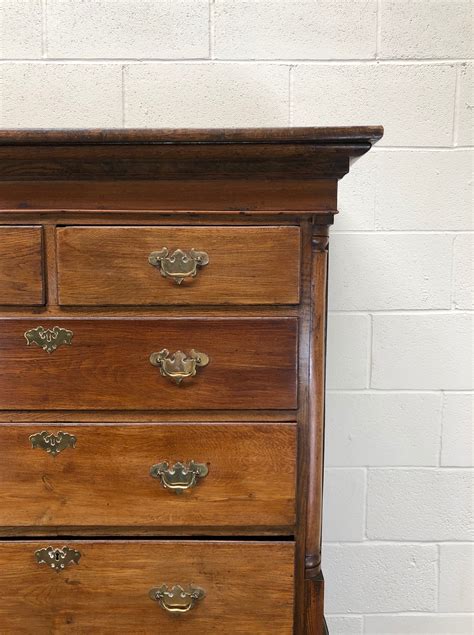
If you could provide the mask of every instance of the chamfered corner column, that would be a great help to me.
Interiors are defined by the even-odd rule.
[[[311,266],[311,314],[310,319],[311,327],[309,367],[309,402],[308,449],[309,459],[305,543],[305,635],[324,635],[327,631],[324,618],[324,580],[321,570],[322,508],[324,453],[325,374],[326,330],[327,295],[328,245],[328,227],[315,226],[313,230]]]

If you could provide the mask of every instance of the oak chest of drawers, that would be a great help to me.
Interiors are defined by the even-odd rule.
[[[175,633],[279,635],[324,633],[323,582],[320,563],[324,406],[324,365],[328,228],[337,209],[337,181],[348,172],[350,159],[363,155],[382,134],[381,128],[355,128],[230,130],[0,131],[0,357],[0,630],[1,634],[114,633]]]

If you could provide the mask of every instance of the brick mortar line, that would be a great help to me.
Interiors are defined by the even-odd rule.
[[[339,389],[328,389],[326,391],[327,395],[332,393],[339,394],[341,393],[358,395],[359,394],[366,395],[375,394],[380,395],[397,393],[400,394],[422,394],[451,395],[455,394],[462,395],[470,395],[474,396],[474,389],[443,389],[445,388],[437,389],[415,389],[397,388],[389,389],[385,388],[381,389],[373,388],[347,389],[343,388]]]
[[[42,59],[47,59],[47,49],[48,51],[47,42],[47,0],[41,0],[41,55]]]
[[[436,612],[439,612],[440,603],[441,581],[441,545],[437,543],[436,548],[437,552],[436,573],[436,587],[435,591],[436,607]]]
[[[215,4],[214,0],[209,0],[209,59],[214,61],[215,53]]]
[[[461,65],[456,68],[456,72],[454,94],[454,106],[452,128],[452,143],[453,147],[456,147],[457,130],[458,122],[458,110],[460,103],[459,90],[461,70]]]
[[[379,612],[357,613],[353,612],[347,613],[335,613],[325,612],[326,616],[339,618],[356,617],[376,617],[380,615],[387,616],[414,617],[412,616],[419,617],[423,616],[430,617],[435,617],[442,616],[446,617],[455,616],[461,616],[472,617],[474,613],[470,612],[441,612],[425,611],[427,612],[419,611],[403,611],[395,612]]]
[[[323,545],[332,545],[343,546],[347,545],[354,546],[366,546],[370,544],[372,546],[405,546],[409,545],[416,546],[420,546],[425,545],[434,547],[439,545],[442,546],[473,546],[474,542],[463,540],[414,540],[389,540],[373,539],[375,540],[363,541],[333,541],[323,540]]]
[[[379,56],[381,48],[381,33],[382,29],[381,10],[381,0],[377,0],[376,7],[376,17],[375,48],[375,58],[379,60]]]
[[[337,234],[338,235],[371,235],[375,234],[382,235],[430,235],[428,236],[437,235],[453,235],[454,239],[458,235],[474,235],[474,229],[458,230],[441,230],[437,229],[431,230],[402,230],[370,229],[338,230],[336,225],[331,231],[331,235]]]
[[[448,308],[426,309],[367,309],[347,309],[329,310],[329,315],[372,315],[407,316],[434,315],[444,315],[448,316],[457,315],[459,316],[464,315],[474,316],[474,310],[466,309],[452,309]]]
[[[343,466],[335,465],[327,465],[325,469],[329,469],[340,470],[344,469],[351,470],[357,470],[364,469],[368,471],[394,470],[397,471],[411,471],[416,470],[416,471],[439,472],[443,471],[444,472],[448,471],[453,472],[457,471],[466,472],[474,472],[474,466],[454,466],[432,465],[413,465],[352,465],[348,466],[342,465]]]
[[[96,57],[63,58],[59,57],[39,58],[1,58],[0,63],[16,63],[21,64],[30,63],[53,64],[59,63],[74,64],[92,64],[96,63],[113,65],[125,63],[136,64],[178,64],[182,63],[191,64],[244,64],[253,65],[257,64],[276,65],[313,65],[317,66],[334,65],[355,65],[389,66],[394,65],[405,66],[422,65],[426,66],[437,65],[443,66],[464,65],[474,62],[474,58],[416,59],[407,60],[403,59],[340,59],[328,60],[288,58],[274,59],[257,58],[253,59],[225,59],[202,57],[151,58],[138,56],[131,58],[120,57],[112,58]]]

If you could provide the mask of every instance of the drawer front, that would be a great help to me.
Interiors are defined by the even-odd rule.
[[[39,319],[0,320],[0,409],[17,410],[65,409],[98,410],[282,409],[296,408],[296,369],[297,319],[291,318],[229,319],[131,319]]]
[[[84,633],[153,635],[157,633],[183,635],[190,633],[244,635],[291,635],[293,622],[293,585],[294,543],[193,541],[73,542],[28,542],[0,543],[0,595],[0,624],[3,633],[46,635],[65,633]],[[185,593],[183,598],[177,597],[175,585],[181,585]],[[64,569],[57,571],[50,564],[51,557],[56,566],[64,565]],[[60,552],[47,554],[48,547],[58,548]]]
[[[0,305],[24,305],[31,306],[44,304],[43,263],[42,228],[38,226],[1,226],[0,231]]]
[[[201,424],[41,426],[1,425],[2,459],[0,467],[0,528],[34,531],[66,527],[68,531],[95,528],[140,532],[142,528],[160,528],[180,531],[187,527],[203,533],[212,527],[223,532],[245,527],[245,533],[255,532],[293,533],[295,514],[296,427],[292,424]]]
[[[59,301],[61,305],[111,305],[296,304],[299,300],[300,229],[296,227],[167,227],[68,227],[57,229],[58,257]]]

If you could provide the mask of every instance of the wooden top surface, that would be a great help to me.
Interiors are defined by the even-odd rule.
[[[371,145],[383,136],[383,126],[351,127],[295,127],[265,128],[220,128],[194,129],[190,128],[176,129],[32,129],[0,130],[0,145],[75,145],[114,144],[118,145],[135,144],[180,144],[213,143],[224,144],[229,143],[256,144],[309,143],[319,145],[333,144]]]

